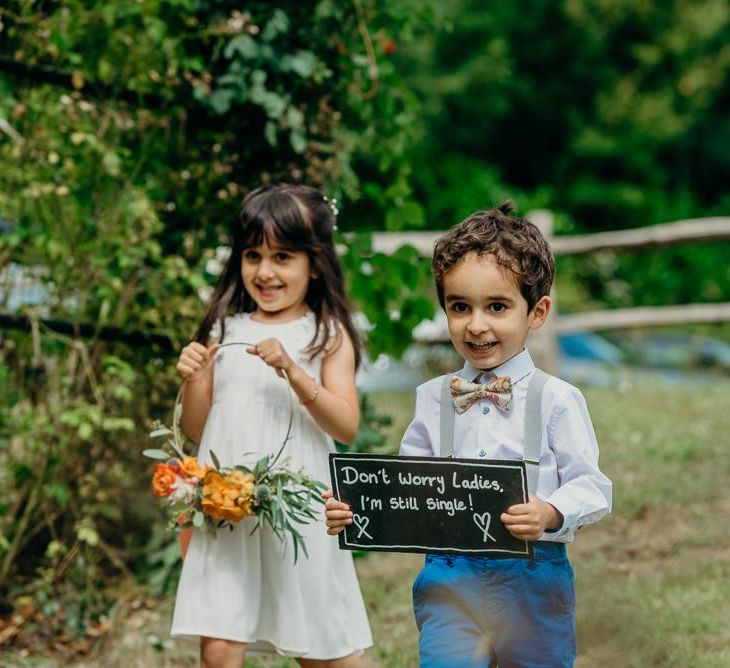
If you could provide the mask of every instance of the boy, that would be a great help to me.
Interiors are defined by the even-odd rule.
[[[413,605],[419,632],[420,665],[425,668],[481,667],[524,668],[572,666],[576,655],[575,598],[572,571],[565,548],[577,529],[606,515],[611,508],[611,483],[598,469],[598,446],[582,394],[571,385],[536,370],[525,344],[528,333],[543,326],[552,305],[549,295],[554,275],[554,260],[546,240],[530,221],[508,215],[513,207],[509,201],[496,209],[476,212],[446,233],[436,243],[432,266],[440,305],[446,311],[451,342],[465,362],[462,370],[449,381],[455,407],[452,444],[441,442],[442,377],[426,382],[417,389],[415,415],[401,442],[401,456],[446,456],[477,459],[522,459],[525,454],[525,417],[528,385],[533,377],[545,383],[537,400],[536,437],[536,489],[530,489],[529,503],[510,506],[500,519],[513,536],[534,542],[534,559],[429,555],[413,586]],[[335,535],[353,520],[347,505],[328,497],[326,505],[328,533]]]

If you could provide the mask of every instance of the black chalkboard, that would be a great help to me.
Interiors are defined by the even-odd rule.
[[[500,515],[511,505],[527,502],[527,481],[524,461],[516,461],[380,456],[332,453],[329,458],[332,487],[336,498],[350,504],[355,520],[338,535],[341,549],[481,555],[528,558],[532,556],[532,543],[512,537],[500,520]]]

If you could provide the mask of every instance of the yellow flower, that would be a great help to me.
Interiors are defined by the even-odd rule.
[[[184,473],[189,477],[203,478],[206,472],[212,469],[209,465],[204,468],[198,463],[196,458],[188,456],[189,457],[184,457],[180,463],[180,466]]]
[[[215,519],[223,519],[231,521],[239,521],[252,513],[252,506],[254,486],[254,478],[252,474],[239,471],[234,471],[224,476],[216,472],[211,471],[206,474],[203,483],[203,497],[201,501],[202,511]]]

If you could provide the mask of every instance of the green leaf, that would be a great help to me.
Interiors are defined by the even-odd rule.
[[[77,527],[77,538],[81,541],[86,543],[91,546],[96,546],[99,542],[100,538],[98,532],[91,526],[87,524]]]
[[[300,154],[304,152],[307,146],[307,139],[306,134],[302,131],[298,129],[293,129],[290,133],[290,140],[292,148],[296,153]]]
[[[267,121],[264,128],[264,135],[266,139],[270,146],[275,147],[277,144],[278,139],[277,134],[277,127],[275,123],[271,121]]]
[[[115,152],[111,151],[105,153],[102,159],[102,163],[107,173],[111,176],[119,176],[121,169],[121,160]]]
[[[103,419],[101,426],[104,431],[128,431],[130,432],[135,430],[135,424],[130,418],[122,417],[109,417]]]
[[[97,512],[101,515],[109,519],[116,520],[120,520],[122,516],[121,508],[119,506],[109,503],[104,503],[97,506],[96,507]]]
[[[167,443],[172,449],[179,458],[181,459],[186,456],[183,450],[174,439],[170,439]]]
[[[156,437],[172,435],[173,433],[169,428],[163,427],[164,428],[159,428],[152,431],[149,435],[152,438],[156,438]]]
[[[132,390],[128,387],[120,384],[116,384],[111,388],[112,396],[116,399],[123,401],[128,401],[134,397]]]
[[[170,458],[170,454],[162,449],[146,449],[141,453],[145,456],[152,459],[161,460],[166,460]]]
[[[317,57],[311,51],[301,50],[292,55],[288,55],[281,59],[281,69],[285,71],[290,70],[294,72],[303,78],[307,78],[311,76],[317,65]]]
[[[254,467],[253,473],[254,477],[258,480],[260,476],[262,476],[267,469],[269,462],[270,458],[268,455],[259,459],[258,459]]]
[[[230,89],[224,88],[219,88],[212,93],[209,99],[209,104],[213,111],[221,115],[225,114],[230,110],[234,94]]]
[[[425,215],[422,207],[417,203],[413,201],[408,201],[397,207],[389,209],[386,215],[386,227],[388,230],[397,231],[407,227],[422,227],[425,221]]]
[[[51,483],[46,486],[46,494],[51,498],[55,499],[59,504],[64,505],[68,499],[70,495],[68,487],[61,483]]]
[[[252,59],[257,57],[260,51],[259,47],[255,40],[250,36],[245,34],[235,36],[227,45],[224,50],[224,57],[230,60],[235,53],[239,54],[245,59]]]
[[[267,23],[262,33],[262,39],[268,42],[272,41],[277,36],[286,32],[289,28],[289,20],[286,14],[281,9],[276,9],[271,19]]]
[[[304,130],[304,115],[301,110],[294,106],[290,105],[287,109],[285,114],[286,122],[290,128],[296,128]]]
[[[220,470],[221,466],[219,461],[218,458],[212,449],[210,452],[210,456],[216,469]]]
[[[203,526],[205,521],[205,517],[203,513],[197,510],[193,515],[192,522],[194,527],[199,528]]]

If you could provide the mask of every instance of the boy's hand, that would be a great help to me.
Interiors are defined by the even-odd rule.
[[[538,540],[545,530],[555,530],[561,528],[563,523],[563,516],[554,506],[530,494],[528,504],[517,504],[510,507],[499,517],[509,532],[516,538],[523,540]]]
[[[346,526],[352,524],[352,513],[348,504],[341,502],[334,498],[332,489],[328,489],[321,495],[325,500],[325,511],[327,530],[328,535],[336,535],[343,531]]]
[[[247,348],[247,352],[254,355],[258,355],[266,364],[274,368],[280,377],[284,376],[284,371],[289,372],[293,364],[292,360],[279,340],[275,338],[270,338],[257,343],[255,346]]]
[[[182,349],[176,368],[182,377],[186,380],[195,380],[200,377],[203,372],[209,365],[215,357],[220,347],[220,343],[213,343],[207,347],[200,343],[193,341]]]

